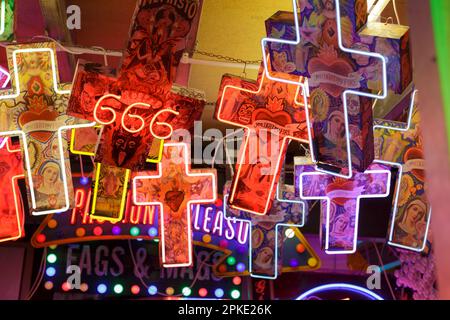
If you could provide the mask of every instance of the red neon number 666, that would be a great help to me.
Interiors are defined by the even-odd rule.
[[[130,105],[125,109],[121,117],[121,124],[124,129],[125,130],[131,133],[136,133],[141,131],[145,126],[145,119],[139,115],[129,114],[133,108],[140,106],[152,108],[150,104],[142,103],[143,102],[138,102]],[[94,109],[94,118],[96,122],[102,125],[108,125],[113,123],[116,121],[117,115],[116,111],[112,107],[103,106],[102,103],[105,99],[109,99],[111,98],[120,101],[121,96],[112,94],[107,94],[100,98],[97,102]],[[156,125],[164,126],[170,129],[169,135],[161,136],[158,135],[154,132],[153,127],[157,118],[162,114],[167,112],[177,115],[180,113],[171,109],[162,109],[155,114],[150,122],[149,127],[151,134],[155,137],[162,140],[167,139],[172,135],[173,129],[171,125],[167,123],[163,122],[156,122]],[[140,126],[136,129],[127,127],[125,120],[127,116],[140,122]],[[108,121],[104,121],[100,119],[98,113],[100,112],[104,112],[107,111],[112,115],[112,119]]]

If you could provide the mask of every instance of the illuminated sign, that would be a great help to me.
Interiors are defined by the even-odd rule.
[[[425,165],[420,126],[420,114],[418,110],[418,93],[414,91],[411,98],[411,103],[406,124],[393,121],[377,120],[374,127],[375,143],[375,152],[376,162],[397,167],[399,170],[393,203],[392,217],[390,224],[388,244],[402,248],[419,252],[424,250],[426,246],[431,215],[431,206],[426,197],[425,172]]]
[[[257,82],[230,75],[223,75],[216,112],[216,117],[219,121],[246,129],[245,138],[240,153],[230,192],[229,203],[232,208],[262,215],[268,212],[272,203],[273,195],[278,180],[288,144],[291,139],[302,142],[309,142],[305,110],[305,101],[300,102],[296,99],[303,96],[298,84],[303,80],[299,77],[292,77],[297,83],[296,85],[274,82],[267,78],[263,68],[261,67]]]
[[[107,220],[103,221],[93,218],[90,214],[91,198],[91,178],[78,175],[74,175],[75,195],[75,206],[67,211],[47,216],[43,221],[34,234],[31,240],[32,245],[37,248],[70,243],[75,243],[87,241],[117,240],[128,239],[135,239],[139,238],[148,240],[152,240],[158,237],[159,233],[158,222],[158,212],[155,207],[147,206],[146,207],[133,205],[131,201],[131,195],[127,200],[123,216],[120,221],[113,223]]]
[[[320,6],[317,2],[305,1],[300,2],[301,21],[297,12],[297,1],[293,0],[294,13],[278,12],[266,22],[268,38],[262,39],[263,55],[267,56],[266,50],[268,46],[273,71],[307,77],[309,86],[313,124],[313,133],[311,151],[313,161],[318,164],[317,170],[345,178],[351,178],[354,170],[362,172],[373,162],[372,109],[371,99],[383,99],[387,96],[388,84],[396,88],[398,78],[411,80],[410,60],[399,61],[398,57],[391,57],[389,53],[398,46],[397,39],[386,31],[391,25],[385,27],[384,31],[372,37],[372,30],[367,30],[367,5],[366,0],[328,1],[326,6]],[[291,80],[275,75],[267,74],[272,80],[293,84]],[[378,94],[370,94],[371,83],[376,83]],[[367,36],[358,31],[365,26]],[[407,44],[408,37],[405,37],[405,51],[410,47]],[[388,60],[391,73],[387,74]],[[383,55],[371,51],[383,51]],[[265,63],[266,73],[269,69]],[[345,26],[345,34],[341,28]],[[405,52],[406,58],[410,54]]]
[[[57,70],[56,51],[54,43],[32,43],[34,44],[7,45],[7,52],[9,68],[14,72],[12,85],[13,89],[6,92],[0,97],[2,104],[0,108],[0,135],[20,135],[23,140],[23,151],[25,169],[28,176],[27,183],[30,206],[33,215],[42,215],[67,210],[73,202],[73,187],[71,183],[71,172],[68,157],[66,136],[61,133],[68,127],[70,119],[66,114],[66,103],[69,90],[63,90],[58,87],[59,83]]]
[[[354,174],[352,179],[346,179],[318,172],[304,172],[301,165],[295,168],[299,183],[298,185],[300,198],[307,200],[321,200],[321,218],[322,222],[321,231],[323,245],[327,254],[350,254],[356,252],[357,244],[360,198],[375,198],[386,197],[390,194],[391,172],[381,165],[377,164],[373,164],[363,173],[358,172]]]
[[[295,299],[297,300],[384,300],[381,296],[363,287],[358,286],[350,284],[342,283],[333,283],[319,286],[309,290]]]
[[[18,239],[24,236],[24,211],[19,189],[18,184],[18,180],[24,178],[23,171],[23,165],[20,153],[20,145],[18,144],[12,145],[10,138],[0,138],[0,184],[2,187],[2,193],[0,196],[0,242],[4,242]]]
[[[252,277],[268,279],[276,279],[281,272],[292,271],[303,271],[316,269],[320,267],[320,261],[312,248],[297,228],[303,226],[306,207],[306,204],[302,201],[294,201],[280,199],[276,200],[270,212],[264,216],[259,216],[246,212],[233,209],[227,208],[226,203],[226,199],[231,185],[226,183],[224,193],[224,211],[225,217],[238,220],[245,221],[250,230],[248,260],[250,274]],[[282,254],[289,250],[282,250],[290,242],[295,242],[294,248],[290,248],[293,255],[289,260],[285,259],[286,254]]]
[[[75,207],[67,211],[47,216],[36,231],[31,240],[32,245],[38,248],[64,244],[92,241],[118,240],[129,239],[155,240],[160,238],[158,207],[154,206],[137,206],[132,203],[131,191],[129,190],[123,218],[119,222],[102,221],[94,218],[90,215],[91,189],[91,178],[74,173],[75,197]],[[194,233],[194,239],[197,243],[204,242],[204,244],[213,245],[224,249],[224,253],[230,254],[237,251],[247,254],[248,231],[245,223],[224,217],[221,210],[218,215],[214,205],[205,205],[194,205],[192,212],[192,229]]]
[[[137,205],[151,205],[158,206],[160,211],[162,262],[164,267],[171,267],[190,266],[192,262],[191,204],[215,203],[217,195],[217,182],[216,171],[212,169],[190,170],[190,151],[187,144],[179,143],[168,143],[164,145],[163,158],[159,164],[157,171],[143,172],[138,173],[133,179],[133,202]]]
[[[52,299],[78,299],[141,298],[186,299],[198,298],[203,299],[234,299],[245,298],[242,291],[244,283],[241,277],[227,278],[217,277],[212,270],[212,266],[223,256],[223,251],[220,247],[215,248],[199,243],[195,243],[195,264],[191,267],[172,268],[168,269],[162,267],[154,257],[158,255],[158,246],[157,242],[131,241],[112,241],[107,243],[97,242],[65,245],[49,248],[43,258],[46,259],[43,277],[38,293],[39,297],[48,297]],[[67,270],[68,266],[80,268],[80,282],[71,281],[72,269]]]

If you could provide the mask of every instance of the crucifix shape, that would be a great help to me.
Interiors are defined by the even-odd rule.
[[[387,95],[388,87],[400,92],[410,83],[412,78],[407,27],[398,28],[394,34],[388,32],[392,26],[383,26],[367,23],[367,0],[348,0],[344,2],[337,0],[302,1],[300,5],[301,19],[299,19],[296,1],[293,0],[294,13],[286,12],[279,12],[266,21],[267,33],[269,37],[262,40],[263,54],[268,49],[273,69],[278,72],[303,76],[308,78],[313,126],[312,131],[311,155],[317,166],[317,170],[350,179],[354,171],[364,172],[374,159],[372,126],[373,122],[371,99],[384,99]],[[288,83],[292,81],[269,73],[270,78]],[[380,94],[372,94],[369,89],[375,89]]]
[[[374,128],[375,144],[375,162],[397,167],[398,175],[393,202],[393,208],[389,231],[388,243],[393,246],[419,252],[424,250],[427,242],[428,232],[431,216],[431,206],[426,197],[425,167],[420,126],[420,114],[418,110],[418,93],[414,91],[411,97],[411,103],[408,114],[407,124],[393,121],[376,120]]]
[[[264,215],[268,212],[274,197],[274,193],[284,159],[288,144],[291,139],[306,143],[309,141],[305,108],[305,103],[298,101],[298,96],[305,98],[298,85],[294,85],[271,81],[268,77],[261,66],[257,82],[230,75],[223,75],[215,116],[219,121],[246,129],[245,136],[238,160],[236,172],[233,178],[229,200],[229,204],[233,208],[256,214]],[[303,80],[299,77],[292,76],[299,84]]]
[[[276,279],[281,272],[282,256],[282,248],[285,235],[283,231],[288,229],[288,234],[296,232],[292,228],[303,227],[305,220],[305,214],[307,206],[305,201],[293,201],[285,199],[279,199],[287,196],[287,192],[277,192],[277,199],[267,215],[262,216],[239,210],[234,209],[227,207],[227,198],[229,197],[230,183],[226,183],[224,189],[224,213],[225,217],[241,220],[247,222],[250,229],[249,246],[249,271],[251,276],[257,278],[272,279]],[[318,266],[318,260],[315,258],[316,266],[313,260],[308,262],[309,266],[313,268]]]
[[[12,84],[12,89],[5,92],[0,97],[0,135],[20,135],[23,139],[22,143],[25,168],[28,176],[27,183],[30,206],[33,215],[43,215],[67,210],[73,202],[73,189],[70,166],[67,149],[67,139],[62,133],[72,121],[66,114],[67,101],[70,90],[66,90],[69,86],[62,84],[63,90],[59,86],[59,79],[57,66],[55,45],[51,43],[32,43],[32,44],[7,45],[7,52],[9,68],[13,71]]]
[[[159,207],[160,217],[162,263],[164,267],[183,267],[192,265],[192,247],[191,212],[193,204],[215,203],[217,194],[217,182],[216,171],[212,169],[190,170],[190,154],[187,143],[165,143],[162,160],[158,165],[158,171],[142,172],[133,177],[133,193],[135,205],[155,205]]]
[[[0,196],[0,242],[4,242],[18,239],[23,236],[24,212],[20,194],[20,190],[18,186],[18,179],[24,178],[22,159],[20,153],[20,143],[13,147],[11,138],[7,137],[2,137],[0,140],[0,184],[2,187],[2,193]]]
[[[308,200],[321,200],[321,215],[322,225],[321,230],[322,242],[327,254],[351,254],[356,252],[358,231],[360,198],[379,198],[389,196],[391,179],[391,172],[381,165],[377,164],[373,164],[363,173],[356,172],[351,179],[345,179],[319,172],[302,172],[297,180],[299,183],[299,194],[301,199]],[[296,172],[300,169],[296,168]]]
[[[121,66],[117,73],[113,68],[94,63],[79,60],[69,105],[69,113],[75,117],[95,122],[102,126],[95,154],[97,172],[94,184],[92,215],[100,219],[120,220],[122,216],[130,172],[144,170],[147,161],[157,163],[161,160],[163,141],[170,138],[174,130],[179,129],[193,130],[194,121],[200,119],[205,103],[204,93],[173,84],[175,80],[178,65],[192,29],[198,18],[198,0],[189,0],[184,3],[189,10],[185,10],[176,4],[150,1],[139,1],[131,24],[130,36]],[[100,185],[109,179],[115,181],[116,188],[104,188]]]

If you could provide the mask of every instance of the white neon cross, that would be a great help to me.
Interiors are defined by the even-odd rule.
[[[22,136],[23,144],[23,153],[25,157],[25,164],[28,176],[29,187],[32,204],[32,215],[39,216],[68,210],[70,206],[68,190],[68,182],[66,177],[64,151],[63,149],[62,130],[73,128],[91,126],[91,124],[86,125],[63,126],[58,129],[58,139],[60,155],[60,163],[62,172],[63,188],[65,199],[65,206],[61,208],[48,210],[38,211],[34,210],[37,208],[33,181],[31,173],[31,167],[29,158],[27,137],[24,131],[20,130],[13,130],[0,132],[0,136]],[[53,88],[56,93],[62,95],[70,94],[71,90],[60,90],[58,87],[56,68],[56,60],[54,55],[54,51],[50,48],[28,48],[26,49],[18,49],[13,51],[13,61],[14,83],[16,89],[14,93],[5,95],[0,95],[0,100],[13,99],[19,97],[21,91],[18,70],[17,55],[38,52],[46,52],[50,54],[53,82]]]
[[[388,90],[387,87],[387,64],[386,59],[383,55],[376,53],[350,49],[343,46],[341,26],[340,0],[335,0],[338,43],[339,48],[344,52],[353,54],[357,54],[381,60],[383,73],[382,78],[382,87],[383,89],[381,94],[374,94],[352,90],[345,90],[342,95],[344,112],[347,160],[348,174],[342,174],[338,172],[328,171],[317,166],[316,167],[316,171],[349,179],[353,176],[351,157],[351,149],[350,140],[351,136],[349,128],[348,118],[347,95],[353,95],[362,96],[374,99],[386,99]],[[306,101],[306,93],[308,90],[307,85],[303,84],[299,84],[287,79],[279,78],[275,77],[270,74],[266,60],[267,56],[266,49],[266,45],[270,42],[298,46],[301,41],[299,19],[297,11],[297,0],[292,0],[295,26],[296,38],[295,40],[290,40],[278,39],[267,37],[261,40],[262,49],[264,60],[263,58],[264,65],[268,78],[272,80],[302,86],[304,96]],[[307,113],[307,119],[310,144],[310,150],[312,161],[317,164],[317,161],[314,152],[311,130],[311,126],[309,120],[308,108],[305,108]]]
[[[398,247],[404,249],[421,252],[425,249],[428,235],[429,227],[431,219],[431,214],[432,210],[429,206],[428,218],[426,224],[426,229],[424,235],[424,239],[422,247],[420,248],[413,247],[393,242],[395,219],[397,214],[398,208],[398,201],[401,188],[401,181],[403,173],[403,164],[401,163],[376,159],[373,163],[379,163],[397,167],[398,169],[398,173],[397,184],[394,199],[393,212],[392,214],[388,242],[389,245]],[[410,107],[408,113],[408,119],[405,127],[401,128],[379,125],[374,125],[374,133],[376,129],[386,129],[394,131],[405,132],[409,131],[411,128],[412,116],[413,114],[415,101],[418,90],[414,90],[411,97]]]
[[[277,189],[277,201],[283,202],[300,204],[302,207],[302,219],[300,224],[278,223],[275,226],[275,244],[274,275],[272,276],[257,274],[253,273],[253,267],[252,262],[253,258],[252,245],[252,236],[253,224],[252,220],[242,219],[227,215],[227,208],[228,194],[224,194],[223,204],[223,208],[224,216],[229,219],[233,219],[232,220],[234,224],[236,221],[245,223],[248,229],[249,239],[248,247],[249,253],[248,257],[248,261],[250,276],[254,278],[268,279],[271,280],[277,279],[279,274],[278,265],[278,256],[279,230],[281,228],[287,227],[292,228],[298,227],[299,228],[304,226],[305,220],[305,205],[304,201],[281,199],[280,201],[278,195],[278,187]],[[251,212],[247,214],[251,217]],[[242,209],[238,211],[243,212]]]
[[[356,199],[355,222],[353,238],[353,245],[351,250],[329,250],[330,221],[330,203],[331,199],[328,195],[322,196],[305,196],[303,188],[303,176],[316,176],[318,175],[325,176],[326,174],[318,172],[304,172],[300,174],[299,185],[300,194],[300,198],[306,200],[324,200],[326,203],[326,223],[325,246],[325,250],[327,254],[351,254],[356,252],[357,244],[358,229],[359,217],[359,211],[360,199],[365,198],[379,198],[388,197],[390,192],[391,174],[390,170],[367,170],[362,174],[387,174],[387,183],[386,192],[382,194],[376,194],[358,195]]]

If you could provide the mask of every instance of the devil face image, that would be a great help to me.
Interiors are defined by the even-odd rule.
[[[118,130],[113,133],[112,138],[113,145],[112,146],[112,158],[115,163],[118,167],[122,166],[133,157],[140,145],[142,139],[141,135],[137,134],[132,134],[123,130]]]

